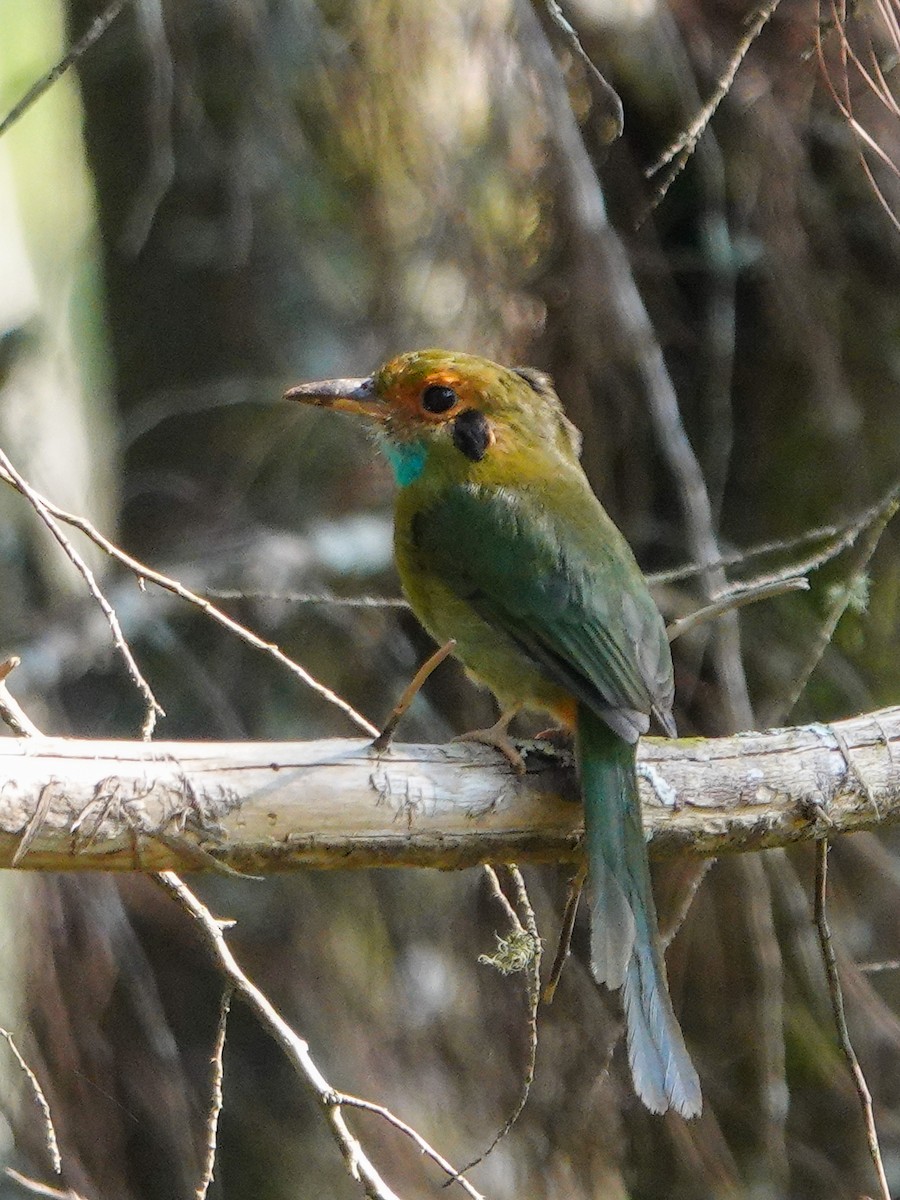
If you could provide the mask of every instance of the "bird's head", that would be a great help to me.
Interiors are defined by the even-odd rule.
[[[456,477],[467,475],[474,464],[539,447],[576,461],[580,447],[580,434],[565,416],[549,377],[529,368],[506,368],[485,358],[437,349],[405,353],[391,360],[368,377],[301,384],[288,390],[284,397],[317,406],[358,413],[375,422],[400,485],[413,482],[429,463]]]

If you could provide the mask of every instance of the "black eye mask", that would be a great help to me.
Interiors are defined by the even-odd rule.
[[[490,425],[483,413],[474,409],[466,409],[452,423],[452,438],[455,446],[471,461],[478,462],[483,459],[492,441],[492,433]]]

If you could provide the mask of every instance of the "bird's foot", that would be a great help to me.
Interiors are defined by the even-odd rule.
[[[534,740],[548,743],[553,749],[571,752],[574,748],[574,734],[572,730],[564,727],[551,727],[536,734]]]
[[[495,748],[503,755],[518,774],[525,774],[526,766],[524,758],[509,736],[508,727],[517,710],[513,710],[503,713],[495,724],[487,728],[470,731],[453,738],[457,742],[472,741]]]

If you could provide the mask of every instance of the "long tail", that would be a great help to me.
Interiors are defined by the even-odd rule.
[[[584,805],[589,874],[592,970],[597,980],[613,990],[623,987],[629,1062],[636,1092],[650,1111],[663,1112],[672,1107],[686,1118],[700,1114],[702,1104],[699,1081],[689,1056],[669,996],[652,891],[635,766],[635,748],[612,732],[597,714],[579,704],[578,743]]]

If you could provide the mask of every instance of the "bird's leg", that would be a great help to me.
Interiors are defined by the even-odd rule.
[[[518,711],[520,706],[516,706],[502,712],[499,718],[492,726],[463,733],[452,740],[459,742],[466,741],[477,742],[497,749],[508,761],[518,774],[524,774],[526,769],[524,758],[509,737],[508,726]]]

